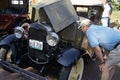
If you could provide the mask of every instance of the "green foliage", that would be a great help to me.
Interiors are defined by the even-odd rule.
[[[120,3],[115,2],[117,1],[112,1],[113,10],[117,10],[116,11],[120,10]]]

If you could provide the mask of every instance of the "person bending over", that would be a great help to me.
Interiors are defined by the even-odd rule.
[[[86,20],[81,21],[80,26],[77,28],[80,29],[86,34],[88,41],[90,44],[90,45],[94,50],[96,55],[100,61],[99,68],[102,73],[101,78],[101,80],[111,80],[115,70],[115,64],[116,66],[119,62],[120,64],[120,43],[119,45],[120,41],[120,32],[117,31],[109,27],[105,27],[100,25],[96,25],[92,23],[89,19],[84,19]],[[104,58],[104,54],[105,54],[107,53],[102,53],[103,51],[102,52],[103,47],[106,51],[107,52],[109,52],[107,59]]]

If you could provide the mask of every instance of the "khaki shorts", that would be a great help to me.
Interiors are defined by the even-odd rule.
[[[106,62],[107,64],[112,65],[118,65],[116,64],[120,63],[120,43],[116,48],[111,51],[110,52],[108,56],[108,58]]]

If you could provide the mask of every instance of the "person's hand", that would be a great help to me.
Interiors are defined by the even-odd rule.
[[[104,60],[107,60],[108,56],[106,55],[104,55]]]
[[[101,63],[99,66],[100,71],[102,72],[104,67],[105,63]]]

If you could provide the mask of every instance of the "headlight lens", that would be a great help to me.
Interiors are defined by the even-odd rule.
[[[59,39],[58,35],[56,33],[52,32],[48,35],[47,35],[46,39],[47,43],[51,46],[56,46],[57,42],[58,44]]]
[[[21,27],[16,27],[14,31],[15,36],[18,38],[22,38],[22,37],[24,33],[24,29]]]

